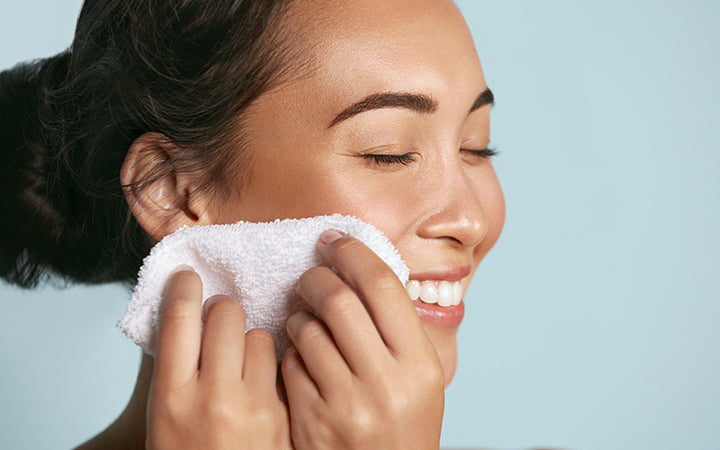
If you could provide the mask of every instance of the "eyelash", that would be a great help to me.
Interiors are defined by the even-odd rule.
[[[361,156],[371,162],[380,166],[389,166],[395,164],[407,165],[416,160],[415,157],[410,153],[399,155],[366,154]],[[485,158],[495,157],[498,153],[497,149],[486,148],[481,150],[476,150],[460,149],[476,157]]]
[[[399,155],[392,155],[372,154],[368,154],[362,155],[365,159],[371,162],[380,166],[388,166],[399,163],[403,165],[407,165],[414,161],[415,161],[415,157],[409,153]]]
[[[463,151],[470,153],[471,155],[483,158],[491,158],[498,155],[499,151],[495,148],[487,148],[480,150],[476,150],[460,149]]]

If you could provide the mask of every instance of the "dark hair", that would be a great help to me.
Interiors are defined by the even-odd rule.
[[[120,171],[129,146],[145,132],[158,132],[182,148],[180,155],[145,182],[156,180],[169,170],[201,171],[205,189],[224,184],[225,177],[238,171],[242,162],[242,133],[237,120],[256,98],[276,85],[289,68],[292,58],[280,21],[286,14],[287,0],[85,0],[70,49],[52,58],[21,64],[0,74],[0,209],[4,214],[0,231],[0,275],[7,281],[27,288],[52,278],[84,283],[133,282],[144,257],[153,243],[131,214],[120,184]]]

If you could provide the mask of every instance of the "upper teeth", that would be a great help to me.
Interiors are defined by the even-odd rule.
[[[463,293],[463,289],[460,281],[453,282],[445,281],[425,281],[421,282],[417,280],[411,280],[406,283],[406,287],[408,294],[413,301],[420,299],[423,303],[437,304],[440,306],[455,306],[461,304]]]

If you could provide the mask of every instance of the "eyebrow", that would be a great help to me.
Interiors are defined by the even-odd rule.
[[[486,88],[478,97],[473,104],[469,111],[468,115],[472,113],[482,107],[489,104],[491,106],[495,104],[494,99],[494,95],[490,89]]]
[[[404,93],[391,93],[380,93],[372,94],[357,102],[351,105],[336,116],[331,122],[328,127],[329,129],[339,123],[363,112],[376,109],[389,108],[399,108],[406,109],[423,114],[428,114],[436,112],[438,108],[438,104],[436,100],[427,95],[422,94]],[[494,97],[492,91],[487,87],[478,97],[473,104],[468,114],[469,114],[488,104],[494,105]]]

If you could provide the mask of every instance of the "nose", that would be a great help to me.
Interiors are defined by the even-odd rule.
[[[451,165],[440,174],[436,174],[435,182],[431,188],[433,192],[430,196],[433,200],[430,206],[429,212],[418,228],[418,233],[422,238],[447,239],[453,241],[459,246],[466,248],[473,248],[481,242],[487,233],[488,229],[488,221],[481,200],[478,183],[473,183],[460,162]]]

